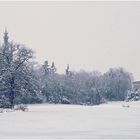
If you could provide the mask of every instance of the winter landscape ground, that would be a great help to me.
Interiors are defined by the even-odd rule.
[[[106,138],[110,139],[117,138],[134,138],[140,138],[140,117],[139,119],[140,113],[140,101],[135,102],[129,102],[130,108],[122,107],[122,105],[127,103],[121,102],[114,102],[97,106],[91,106],[69,105],[50,105],[46,104],[36,105],[29,105],[29,111],[27,112],[15,111],[17,112],[8,112],[0,113],[0,138],[67,138]]]

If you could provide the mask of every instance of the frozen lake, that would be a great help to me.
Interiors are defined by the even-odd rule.
[[[10,112],[0,113],[0,138],[66,138],[102,138],[100,139],[107,138],[124,138],[122,139],[129,138],[140,138],[140,102],[131,102],[129,108],[122,107],[123,102],[113,102],[115,103],[110,103],[97,106],[90,106],[68,105],[49,105],[45,104],[41,105],[29,105],[29,112],[19,112],[21,111],[14,112]]]

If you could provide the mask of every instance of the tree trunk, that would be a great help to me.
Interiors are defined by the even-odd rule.
[[[12,90],[10,94],[10,108],[13,109],[14,107],[14,91]]]
[[[15,82],[14,84],[15,79],[14,76],[12,76],[10,84],[11,84],[10,98],[10,108],[13,109],[14,107],[15,102],[14,104],[15,97],[15,90],[14,92],[15,84],[14,86]]]

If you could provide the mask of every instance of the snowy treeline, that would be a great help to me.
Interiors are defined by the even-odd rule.
[[[8,41],[8,34],[6,31],[4,34],[4,42],[2,46],[1,44],[0,51],[0,107],[9,107],[13,108],[15,104],[26,103],[39,103],[43,102],[69,104],[99,104],[108,100],[124,100],[127,94],[127,90],[131,90],[132,82],[132,75],[128,72],[121,68],[113,68],[109,69],[106,73],[102,74],[100,72],[96,71],[91,72],[81,71],[78,72],[70,71],[69,65],[67,66],[64,74],[57,73],[57,69],[54,63],[50,64],[47,60],[40,67],[36,67],[37,63],[33,62],[33,56],[34,54],[32,50],[28,48],[23,45],[14,43]]]
[[[83,104],[88,104],[92,105],[95,104],[99,104],[108,100],[112,101],[114,100],[118,101],[123,100],[126,98],[128,89],[131,90],[131,82],[132,78],[131,74],[127,72],[122,68],[114,68],[109,69],[106,73],[102,74],[98,71],[88,72],[85,71],[73,72],[69,70],[69,67],[67,67],[66,72],[65,74],[59,74],[53,71],[52,66],[49,67],[47,60],[42,67],[42,73],[40,69],[39,72],[41,72],[42,76],[42,94],[46,97],[46,101],[48,102],[57,103],[62,103]],[[45,71],[46,69],[50,71],[51,72]]]

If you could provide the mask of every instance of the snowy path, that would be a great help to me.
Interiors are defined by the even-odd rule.
[[[116,103],[111,103],[103,105],[97,106],[86,106],[64,105],[31,105],[28,112],[12,112],[0,113],[0,138],[109,138],[140,138],[140,102],[134,102],[130,103],[130,108],[123,108],[121,102]]]

